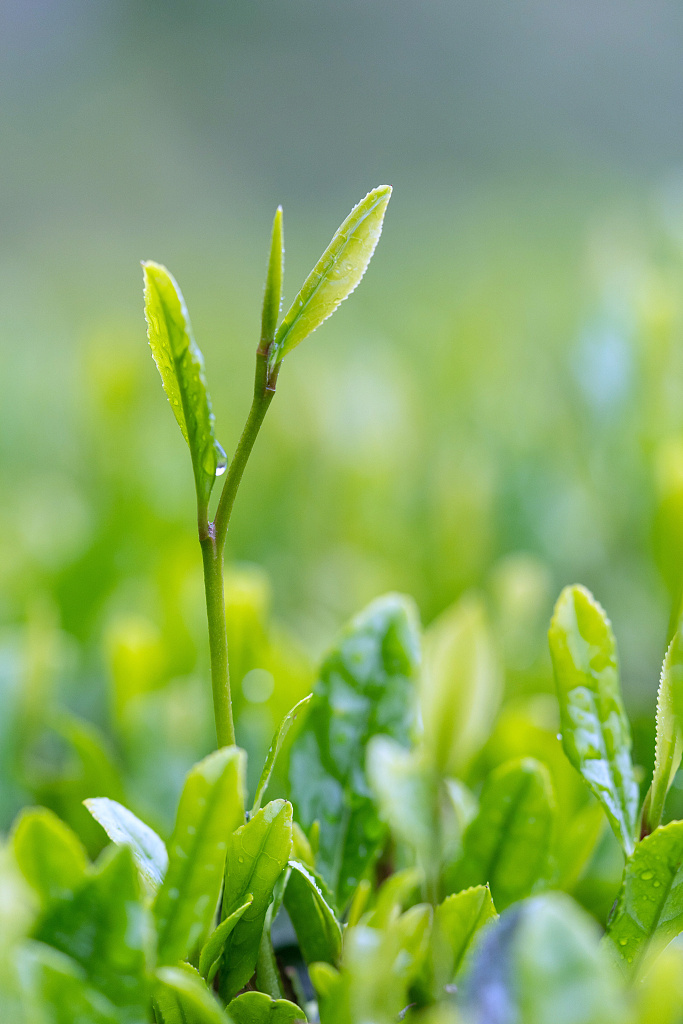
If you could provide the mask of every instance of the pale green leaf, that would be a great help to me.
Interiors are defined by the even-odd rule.
[[[112,1002],[88,984],[86,971],[72,958],[51,947],[39,942],[28,942],[16,952],[28,1015],[26,1024],[73,1024],[80,1021],[89,1024],[121,1024],[121,1018]],[[13,1018],[4,1018],[7,1024],[13,1024]]]
[[[341,927],[325,895],[324,885],[311,869],[296,861],[290,861],[290,871],[284,896],[284,904],[297,936],[302,955],[306,963],[324,961],[335,964],[340,960],[342,941]]]
[[[129,810],[118,802],[105,797],[85,799],[84,804],[115,844],[129,846],[142,877],[151,892],[155,894],[162,882],[168,866],[168,857],[165,845],[156,832],[139,819]]]
[[[201,951],[199,959],[199,972],[209,983],[213,980],[221,958],[227,939],[238,922],[253,900],[252,894],[248,894],[243,904],[222,921],[209,937]]]
[[[447,897],[434,911],[434,919],[430,943],[430,958],[433,975],[432,983],[433,997],[437,999],[442,998],[445,986],[453,984],[481,928],[497,916],[488,886],[476,886]]]
[[[45,908],[54,900],[71,898],[79,887],[84,883],[88,864],[86,852],[78,836],[51,811],[45,808],[30,808],[23,811],[18,818],[13,830],[13,843],[15,856],[20,870],[29,883],[38,893]]]
[[[663,663],[658,694],[656,720],[656,748],[653,778],[648,804],[648,824],[651,831],[658,826],[661,820],[666,796],[680,764],[683,746],[683,628],[680,624],[669,646]]]
[[[261,347],[264,351],[274,339],[281,307],[284,266],[283,215],[282,206],[278,206],[273,223],[268,268],[262,310]]]
[[[228,1011],[234,1024],[292,1024],[296,1021],[307,1021],[303,1010],[297,1005],[285,999],[273,999],[268,995],[262,992],[246,992],[231,1001],[228,1007]]]
[[[212,993],[198,973],[186,963],[176,967],[162,967],[157,971],[154,989],[154,1001],[156,1009],[161,1017],[161,1024],[230,1024],[230,1018],[224,1012]]]
[[[261,803],[271,777],[275,763],[291,727],[299,716],[310,704],[313,695],[309,694],[296,704],[288,713],[282,721],[271,743],[257,787],[252,811],[252,815],[260,809]]]

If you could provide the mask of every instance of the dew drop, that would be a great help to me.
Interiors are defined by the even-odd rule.
[[[654,873],[650,871],[646,871],[641,874],[641,879],[646,881],[652,879]]]
[[[215,444],[217,461],[216,459],[216,468],[215,473],[216,477],[222,476],[225,472],[227,468],[227,456],[224,450],[220,444],[217,441]]]
[[[656,879],[653,883],[654,888],[655,887],[659,887],[660,886],[660,882],[657,880]]]
[[[619,941],[619,942],[621,946],[625,946],[626,945],[628,940],[625,938],[621,938]]]
[[[244,857],[242,856],[238,856],[238,861],[239,863],[243,863],[244,861]]]

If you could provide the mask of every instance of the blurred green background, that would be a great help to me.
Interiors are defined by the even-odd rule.
[[[220,441],[231,451],[248,409],[270,221],[277,202],[285,206],[287,302],[352,204],[385,181],[395,186],[380,247],[360,290],[287,362],[237,504],[229,539],[229,611],[239,738],[252,752],[252,775],[280,715],[311,687],[316,661],[347,616],[391,588],[415,595],[425,625],[469,589],[483,593],[506,674],[507,701],[553,689],[544,636],[555,596],[566,582],[589,585],[614,619],[639,761],[650,770],[654,693],[668,632],[678,613],[683,575],[683,88],[683,11],[675,2],[549,3],[267,0],[137,0],[5,0],[0,8],[0,387],[0,826],[28,799],[55,805],[97,846],[98,830],[78,808],[82,796],[121,791],[154,823],[166,828],[184,770],[212,744],[202,585],[188,453],[164,399],[144,336],[140,258],[165,262],[181,283],[205,359]]]

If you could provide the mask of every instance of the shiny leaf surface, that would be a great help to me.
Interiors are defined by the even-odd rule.
[[[146,884],[152,893],[156,893],[162,882],[168,866],[168,856],[165,845],[157,833],[138,818],[128,809],[116,801],[104,797],[86,799],[84,803],[95,819],[103,828],[113,843],[130,847],[133,857]]]

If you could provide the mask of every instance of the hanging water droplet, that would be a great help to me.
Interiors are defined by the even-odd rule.
[[[645,871],[640,876],[642,880],[649,880],[653,878],[653,872],[649,871]]]
[[[215,445],[217,460],[215,473],[216,477],[222,476],[225,472],[227,468],[227,455],[218,441]]]
[[[626,945],[628,940],[625,938],[621,938],[619,941],[619,942],[621,946],[625,946]]]

